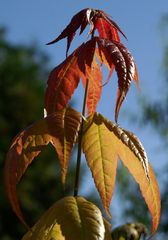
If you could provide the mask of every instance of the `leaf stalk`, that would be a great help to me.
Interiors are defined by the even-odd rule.
[[[83,130],[84,122],[84,118],[82,118],[81,126],[79,132],[78,147],[77,156],[76,171],[75,178],[74,193],[74,197],[77,196],[78,196],[79,183],[80,175],[81,157],[82,153],[82,142]],[[85,116],[86,108],[86,103],[88,91],[89,81],[87,78],[86,84],[84,96],[82,112],[82,116],[86,117]]]

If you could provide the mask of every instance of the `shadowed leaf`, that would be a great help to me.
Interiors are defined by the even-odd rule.
[[[16,192],[16,186],[35,157],[37,157],[44,147],[50,143],[53,145],[56,151],[61,165],[62,171],[62,178],[65,182],[66,171],[67,173],[68,164],[72,148],[76,140],[77,135],[80,125],[81,119],[80,114],[71,108],[67,108],[53,114],[52,114],[27,128],[17,135],[13,141],[7,155],[4,172],[5,188],[7,195],[12,206],[13,210],[21,221],[26,225],[27,225],[22,214]]]
[[[105,229],[102,215],[99,209],[95,205],[81,197],[65,197],[54,204],[41,218],[28,233],[26,233],[22,240],[35,240],[33,239],[48,240],[50,239],[55,240],[95,240],[99,239],[100,240],[104,240],[105,232]],[[107,240],[110,238],[105,238]]]
[[[148,162],[147,156],[143,147],[141,143],[137,137],[132,133],[123,129],[116,124],[113,123],[104,118],[101,114],[95,113],[93,117],[90,117],[85,125],[85,131],[83,141],[83,150],[85,154],[88,164],[92,172],[93,177],[97,188],[100,194],[104,207],[107,211],[109,207],[114,186],[116,173],[117,163],[117,158],[119,157],[123,163],[128,169],[135,179],[139,186],[150,211],[152,218],[153,226],[152,231],[152,235],[154,234],[158,226],[160,217],[160,195],[158,185],[153,171],[151,166]],[[88,143],[88,139],[92,140]]]

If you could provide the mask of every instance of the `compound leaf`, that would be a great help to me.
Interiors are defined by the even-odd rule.
[[[126,37],[117,24],[104,12],[100,10],[88,8],[82,10],[75,15],[73,17],[70,22],[67,26],[58,37],[57,37],[52,41],[46,44],[48,45],[53,44],[64,38],[67,38],[67,46],[66,55],[67,55],[69,48],[77,30],[80,28],[80,34],[84,31],[87,25],[90,24],[90,34],[94,35],[95,30],[97,29],[100,37],[109,39],[110,40],[120,41],[120,39],[118,33],[119,31],[126,39]]]
[[[152,235],[154,234],[158,226],[160,217],[160,197],[159,188],[155,176],[144,149],[141,143],[137,137],[132,133],[105,119],[102,115],[96,113],[91,117],[90,117],[85,125],[85,130],[83,140],[83,150],[85,154],[87,162],[92,173],[95,183],[100,195],[103,204],[106,211],[108,212],[109,207],[114,187],[116,175],[117,161],[119,157],[123,163],[128,169],[135,179],[139,186],[141,190],[142,195],[144,198],[150,211],[152,218],[153,226],[152,231]],[[88,143],[88,139],[90,140]]]

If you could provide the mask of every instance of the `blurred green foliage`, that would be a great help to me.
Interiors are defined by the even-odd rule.
[[[5,196],[3,185],[3,168],[7,151],[14,136],[23,129],[35,121],[43,117],[43,108],[45,85],[48,74],[48,59],[44,53],[40,52],[37,46],[20,46],[14,45],[7,41],[5,35],[5,29],[0,28],[0,87],[1,91],[0,98],[0,176],[1,180],[0,191],[0,239],[5,240],[20,239],[26,230],[21,224],[12,211]],[[69,172],[68,182],[64,188],[64,190],[60,182],[59,167],[57,160],[56,155],[51,146],[48,146],[32,164],[22,180],[18,187],[18,193],[21,203],[23,211],[30,226],[35,223],[41,214],[52,204],[57,200],[69,193],[74,181],[73,176],[74,169],[72,166]]]

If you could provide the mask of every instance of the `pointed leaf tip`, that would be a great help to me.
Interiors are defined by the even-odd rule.
[[[96,186],[98,190],[104,207],[107,213],[110,204],[115,183],[116,173],[118,158],[119,157],[123,163],[128,169],[135,179],[139,186],[141,190],[142,196],[143,196],[151,214],[153,226],[152,229],[152,235],[156,232],[159,223],[160,217],[160,194],[158,185],[156,180],[155,175],[149,162],[145,151],[141,143],[137,137],[132,133],[128,131],[109,121],[101,115],[96,113],[92,116],[90,116],[85,126],[85,130],[83,140],[83,150],[85,154],[87,162],[92,173],[94,180]],[[88,144],[88,139],[92,140]]]
[[[56,112],[37,122],[28,127],[15,137],[8,152],[7,157],[5,164],[4,175],[5,188],[8,198],[13,210],[23,224],[27,225],[23,216],[19,203],[17,196],[16,187],[20,180],[31,163],[40,153],[47,144],[51,143],[54,147],[58,156],[62,171],[62,179],[65,181],[66,174],[71,153],[73,146],[76,141],[76,139],[81,122],[81,118],[80,114],[71,108],[67,108]]]
[[[101,59],[105,58],[106,59],[105,64],[112,69],[114,65],[118,78],[118,91],[116,104],[115,115],[115,120],[117,123],[120,108],[129,90],[131,84],[134,78],[139,88],[138,75],[135,62],[131,54],[127,48],[122,44],[116,41],[112,41],[105,39],[97,39],[99,50],[99,58]]]

